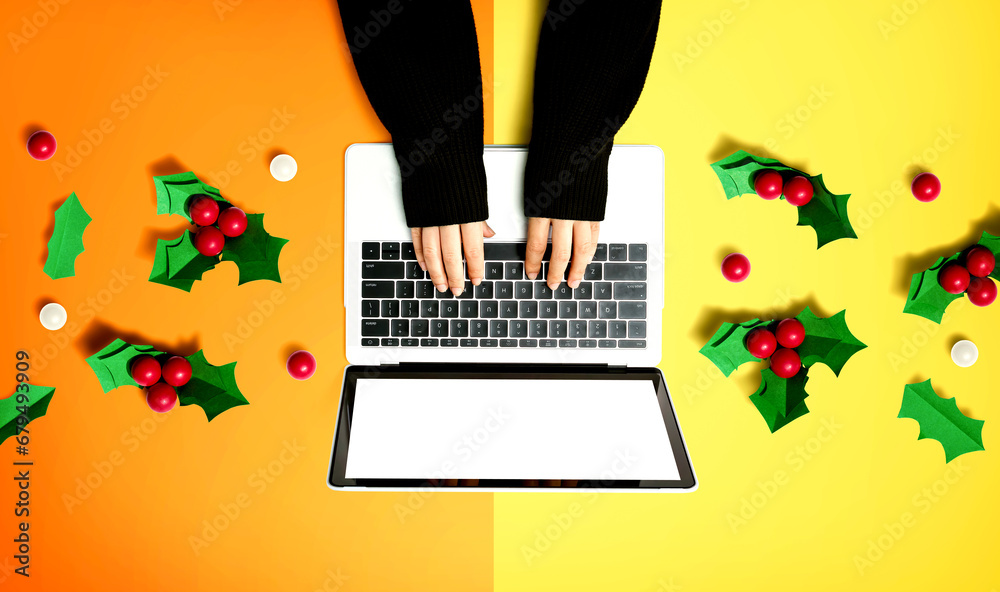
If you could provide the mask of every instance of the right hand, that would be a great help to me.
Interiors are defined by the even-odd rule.
[[[483,237],[492,237],[496,234],[484,221],[465,224],[435,227],[411,228],[411,234],[418,263],[422,269],[430,274],[431,280],[439,292],[444,292],[450,289],[456,297],[464,291],[465,283],[465,274],[463,266],[463,251],[471,284],[478,286],[484,277],[484,258]]]

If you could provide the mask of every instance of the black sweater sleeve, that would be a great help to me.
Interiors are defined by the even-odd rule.
[[[470,0],[337,0],[347,40],[359,77],[374,110],[391,135],[402,178],[402,198],[407,223],[411,228],[483,221],[488,217],[486,178],[483,160],[483,90],[475,25]]]
[[[535,70],[532,129],[524,182],[525,214],[530,217],[599,221],[604,218],[608,184],[608,162],[615,134],[628,117],[639,98],[651,61],[660,13],[661,0],[632,0],[625,2],[594,0],[581,3],[551,0],[542,24]]]

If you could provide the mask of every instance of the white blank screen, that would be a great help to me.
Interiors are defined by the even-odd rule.
[[[643,380],[358,379],[356,387],[345,478],[355,479],[373,478],[398,479],[491,479],[676,480],[680,477],[652,381]]]

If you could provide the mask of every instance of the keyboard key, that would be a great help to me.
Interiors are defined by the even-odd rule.
[[[457,347],[459,343],[459,339],[450,338],[448,339],[442,339],[440,343],[442,347]]]
[[[426,274],[416,262],[410,261],[404,262],[405,278],[415,280],[426,279]]]
[[[460,347],[478,347],[478,339],[460,339]]]
[[[573,295],[573,290],[569,287],[567,283],[563,282],[554,290],[554,295],[555,299],[572,299]]]
[[[405,281],[397,281],[395,288],[395,297],[400,299],[407,298],[414,298],[415,290],[415,282],[407,280]]]
[[[384,347],[397,347],[399,344],[399,340],[395,338],[383,338],[381,341],[381,345]]]
[[[530,319],[537,318],[538,314],[538,303],[534,301],[522,301],[519,308],[520,318]]]
[[[579,340],[579,347],[584,348],[596,348],[598,343],[596,340],[588,339]]]
[[[401,316],[405,318],[419,317],[420,308],[419,306],[419,302],[415,300],[404,300],[401,304]]]
[[[523,281],[525,282],[516,282],[514,286],[514,297],[518,299],[532,299],[533,289],[531,282]]]
[[[480,339],[480,347],[498,347],[498,339]]]
[[[603,339],[607,338],[607,321],[590,321],[588,325],[589,327],[588,337],[595,339]]]
[[[454,337],[468,337],[469,333],[469,322],[466,320],[452,320],[450,323],[450,335]]]
[[[642,263],[606,263],[604,272],[606,280],[629,280],[646,281],[646,265]]]
[[[593,319],[598,317],[598,304],[594,301],[584,301],[579,303],[579,317],[583,319]]]
[[[504,301],[500,303],[500,318],[518,318],[518,302],[511,300],[508,301]]]
[[[480,285],[475,288],[475,298],[483,300],[494,298],[494,283],[490,281],[483,281]]]
[[[529,322],[529,326],[530,336],[536,338],[543,338],[547,337],[547,322],[543,320],[534,320]]]
[[[599,282],[595,284],[594,291],[594,297],[599,300],[605,300],[610,299],[614,296],[611,282]]]
[[[559,318],[564,319],[572,319],[577,318],[577,302],[573,301],[568,301],[559,303]]]
[[[613,301],[601,301],[598,306],[599,314],[599,318],[606,319],[613,319],[617,318],[617,303]]]
[[[439,340],[435,338],[425,338],[420,340],[420,345],[423,347],[437,347],[439,344]]]
[[[542,300],[549,299],[553,298],[553,292],[548,286],[545,282],[535,282],[534,287],[534,300]]]
[[[462,299],[473,299],[474,295],[474,286],[470,280],[466,280],[463,291],[457,298]]]
[[[410,333],[411,337],[427,337],[429,333],[429,321],[422,319],[411,320]]]
[[[401,250],[402,260],[413,261],[417,259],[413,242],[403,242]]]
[[[610,321],[608,324],[608,337],[614,339],[622,339],[627,337],[627,323],[624,321]]]
[[[381,317],[394,318],[399,316],[399,301],[395,300],[383,300],[381,303]]]
[[[459,314],[459,303],[455,300],[447,300],[440,303],[440,316],[444,318],[458,318]]]
[[[379,338],[362,338],[362,346],[370,347],[375,346],[379,346]]]
[[[543,301],[538,303],[539,305],[539,318],[556,318],[558,315],[558,304],[554,301]]]
[[[517,339],[500,339],[500,347],[517,347],[518,343]]]
[[[481,320],[470,321],[470,337],[487,337],[489,329],[488,321]]]
[[[589,300],[593,298],[592,293],[593,284],[590,282],[581,282],[578,287],[574,291],[574,299],[581,300]]]
[[[524,320],[510,320],[509,331],[510,337],[515,338],[522,338],[527,337],[528,321]]]
[[[416,297],[420,299],[429,299],[434,297],[435,289],[431,281],[418,281],[416,284]]]
[[[607,244],[598,244],[595,253],[593,261],[607,261]]]
[[[382,244],[382,260],[400,260],[400,243],[396,242],[386,242]]]
[[[392,298],[394,291],[392,281],[362,281],[362,298]]]
[[[618,347],[623,348],[631,348],[642,349],[646,348],[646,344],[645,340],[619,340]]]
[[[558,347],[558,341],[554,339],[540,339],[539,342],[540,347]]]
[[[568,326],[567,321],[559,320],[549,321],[549,336],[552,338],[563,338],[567,337]]]
[[[495,295],[491,297],[501,300],[506,300],[513,299],[514,295],[514,286],[513,282],[505,281],[495,283]]]
[[[378,260],[380,257],[380,245],[376,242],[362,242],[362,260]]]
[[[599,340],[598,344],[600,348],[615,348],[617,344],[616,340],[610,339],[603,340]]]
[[[587,321],[575,320],[573,321],[569,321],[568,326],[568,336],[575,339],[586,338],[588,333],[587,325]]]
[[[499,310],[498,312],[499,305],[497,300],[482,300],[480,303],[480,316],[483,318],[498,318]]]
[[[502,279],[504,274],[504,268],[503,263],[493,262],[487,261],[485,264],[485,279],[491,280],[496,279]]]
[[[404,264],[400,262],[365,261],[362,265],[362,279],[404,279]]]
[[[623,244],[610,244],[608,250],[609,261],[627,261],[628,257],[627,249],[627,245]]]
[[[509,262],[505,264],[505,279],[512,280],[520,280],[524,279],[524,265],[522,261],[517,261],[515,262]]]
[[[461,317],[467,319],[478,317],[479,304],[475,301],[464,301],[460,303],[460,313]]]
[[[362,321],[362,336],[369,337],[380,337],[389,336],[389,321],[385,319],[367,319]]]
[[[434,337],[448,337],[448,321],[444,320],[430,320],[429,336]]]
[[[421,318],[435,318],[439,317],[439,303],[434,300],[425,300],[420,302],[421,310]]]
[[[504,320],[492,320],[490,323],[490,337],[499,338],[504,338],[508,337],[508,321]]]
[[[585,270],[584,279],[590,281],[597,281],[602,279],[602,265],[598,263],[592,263],[587,266]]]
[[[538,341],[535,339],[520,339],[518,342],[519,347],[526,348],[524,347],[529,347],[533,348],[538,346]]]
[[[641,301],[624,301],[619,303],[619,318],[626,319],[646,319],[646,303]]]
[[[390,324],[391,328],[391,335],[395,337],[409,337],[409,321],[405,319],[393,319]]]
[[[577,348],[577,341],[574,339],[560,339],[558,343],[560,348]]]
[[[629,321],[628,326],[628,337],[631,339],[644,339],[646,336],[646,321]]]
[[[379,302],[376,300],[362,300],[362,306],[361,311],[362,317],[379,317]]]
[[[419,339],[413,338],[406,338],[401,340],[401,345],[404,347],[415,347],[419,345]]]
[[[614,300],[646,300],[646,290],[647,284],[642,282],[633,282],[629,283],[623,282],[616,282],[614,285]]]
[[[646,244],[630,244],[628,249],[629,257],[629,261],[646,261]]]

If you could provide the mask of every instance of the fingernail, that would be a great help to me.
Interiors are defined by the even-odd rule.
[[[551,283],[547,283],[548,287],[552,290],[556,290],[558,288],[559,284],[560,283],[554,283],[556,284]]]
[[[436,289],[440,292],[446,292],[448,288],[446,284],[438,284],[437,286],[436,284]]]
[[[452,290],[454,295],[456,296],[456,297],[461,295],[463,293],[464,289],[465,288],[457,288]]]
[[[537,278],[538,272],[529,272],[527,275],[528,279],[533,280]]]
[[[476,286],[480,285],[480,284],[482,280],[481,278],[476,277],[471,279],[471,282]]]
[[[575,280],[570,280],[568,284],[570,288],[575,289],[579,286],[580,282],[580,280],[573,279]]]
[[[419,265],[422,270],[426,272],[427,269],[425,263],[423,262],[418,262]]]

